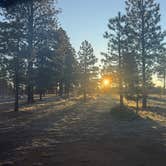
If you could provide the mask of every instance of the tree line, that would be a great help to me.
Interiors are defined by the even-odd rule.
[[[13,90],[15,97],[15,111],[18,111],[20,94],[27,94],[27,104],[32,104],[34,101],[34,94],[38,94],[40,99],[48,92],[56,93],[59,96],[69,98],[72,93],[77,91],[83,94],[85,102],[87,98],[87,94],[98,88],[99,68],[96,64],[97,60],[91,43],[86,40],[82,42],[78,54],[74,49],[66,32],[59,24],[58,15],[61,11],[57,7],[57,0],[23,0],[19,1],[3,0],[0,3],[1,8],[0,15],[0,87],[6,87],[7,84]],[[120,99],[120,105],[123,106],[124,102],[124,98],[136,101],[138,107],[139,100],[142,100],[142,107],[146,109],[149,90],[152,85],[152,77],[155,72],[163,81],[163,92],[165,92],[166,76],[166,49],[164,41],[166,32],[161,29],[160,22],[161,17],[159,4],[154,0],[125,0],[126,10],[125,14],[119,12],[117,16],[109,20],[108,25],[108,30],[103,36],[108,40],[107,53],[102,53],[103,57],[102,62],[104,63],[101,75],[111,75],[113,82],[118,88]]]
[[[14,1],[16,2],[4,0],[1,2],[0,41],[0,81],[3,82],[5,81],[13,87],[15,98],[15,111],[18,111],[19,107],[19,95],[23,93],[27,93],[27,103],[31,105],[34,101],[34,94],[39,94],[40,100],[42,96],[49,91],[55,93],[59,96],[69,98],[71,92],[78,88],[84,95],[84,100],[86,100],[86,96],[90,86],[93,84],[96,77],[96,66],[97,58],[95,57],[92,45],[86,40],[82,42],[78,55],[72,46],[69,38],[65,30],[59,26],[58,19],[58,15],[60,11],[57,7],[57,2],[54,0],[44,0]],[[92,89],[97,85],[96,84]]]
[[[160,6],[155,0],[126,0],[125,3],[126,10],[124,15],[120,11],[116,17],[110,19],[108,25],[108,31],[104,33],[104,38],[108,39],[108,50],[106,53],[102,53],[103,55],[103,62],[105,66],[104,70],[109,71],[112,75],[116,75],[118,79],[116,81],[118,85],[119,89],[120,101],[120,105],[123,106],[124,102],[124,97],[128,99],[135,100],[138,108],[138,102],[141,98],[142,102],[142,108],[147,108],[147,101],[149,92],[149,88],[152,87],[152,77],[154,73],[157,73],[163,81],[163,92],[165,92],[166,76],[166,49],[164,40],[166,35],[166,31],[162,30],[160,22],[161,21]]]

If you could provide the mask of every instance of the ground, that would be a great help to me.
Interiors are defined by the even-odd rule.
[[[0,165],[5,166],[87,166],[166,166],[166,100],[155,96],[150,97],[150,103],[153,103],[149,109],[140,111],[138,116],[134,116],[120,119],[113,115],[110,111],[116,106],[117,102],[115,98],[109,95],[104,95],[91,98],[85,105],[79,98],[75,98],[68,100],[59,100],[53,97],[48,98],[41,102],[38,102],[31,106],[23,106],[20,112],[16,113],[9,110],[4,110],[4,108],[1,104],[0,115]]]

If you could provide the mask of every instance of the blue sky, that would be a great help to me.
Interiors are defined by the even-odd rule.
[[[105,39],[103,39],[103,34],[107,29],[107,27],[108,19],[117,15],[118,11],[120,11],[124,14],[125,5],[124,0],[59,0],[58,7],[62,9],[62,13],[59,16],[59,20],[62,27],[66,30],[68,35],[70,38],[72,44],[76,50],[77,52],[78,50],[80,45],[83,40],[88,40],[93,46],[94,47],[96,56],[100,59],[101,57],[100,52],[104,51],[106,48],[106,43],[107,43]],[[161,22],[163,29],[166,29],[166,0],[156,0],[157,2],[161,4],[161,13],[162,15]]]

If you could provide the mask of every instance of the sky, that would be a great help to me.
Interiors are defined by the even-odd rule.
[[[125,14],[125,1],[123,0],[59,0],[58,5],[58,7],[62,9],[62,13],[59,16],[60,25],[66,30],[72,44],[74,48],[78,51],[81,43],[82,41],[87,40],[91,43],[95,51],[95,55],[100,59],[101,59],[101,55],[100,54],[101,52],[106,50],[107,45],[107,41],[103,37],[104,32],[107,31],[107,25],[109,18],[116,16],[119,11],[120,11]],[[164,30],[165,28],[166,30],[166,0],[156,0],[156,2],[160,3],[161,7],[161,24]]]
[[[78,52],[80,46],[82,41],[87,40],[91,43],[94,49],[95,54],[100,61],[102,59],[101,52],[105,52],[105,51],[107,47],[107,40],[103,38],[103,35],[106,30],[107,32],[107,26],[109,18],[115,17],[120,10],[122,13],[125,13],[125,0],[58,0],[58,7],[61,8],[62,12],[59,16],[59,21],[61,26],[66,30],[71,42],[73,46],[76,50]],[[156,0],[156,2],[160,4],[161,12],[161,25],[164,31],[165,29],[166,31],[166,0]],[[158,78],[155,75],[153,79],[156,84],[156,85],[160,86],[162,81],[156,79]]]

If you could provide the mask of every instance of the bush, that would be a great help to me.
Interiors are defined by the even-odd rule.
[[[119,105],[115,106],[117,107],[112,108],[110,112],[113,117],[119,120],[128,120],[126,121],[131,120],[138,118],[138,116],[134,110],[126,106],[123,106],[123,107]]]

